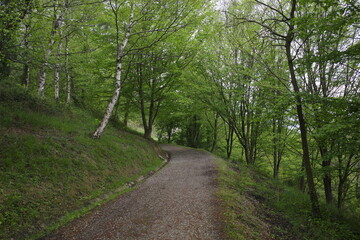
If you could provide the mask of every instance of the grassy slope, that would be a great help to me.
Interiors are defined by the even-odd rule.
[[[219,174],[220,196],[224,205],[225,212],[224,217],[226,224],[226,232],[230,239],[259,240],[269,239],[280,240],[284,239],[333,240],[353,240],[360,239],[360,221],[357,217],[347,213],[348,217],[346,220],[343,215],[322,205],[323,215],[321,219],[315,219],[311,217],[310,203],[307,195],[291,187],[288,187],[277,181],[276,181],[245,165],[239,164],[235,166],[218,158]]]
[[[71,212],[86,207],[95,206],[94,199],[118,188],[126,183],[136,180],[140,175],[145,175],[161,166],[162,162],[158,156],[153,145],[138,136],[118,130],[109,126],[99,141],[90,138],[90,133],[95,127],[98,121],[84,111],[77,109],[65,110],[30,95],[20,88],[11,88],[2,84],[0,88],[0,220],[0,239],[20,239],[35,238],[57,226],[55,224],[61,217],[63,222],[75,217]]]

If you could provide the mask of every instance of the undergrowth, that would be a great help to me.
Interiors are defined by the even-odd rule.
[[[70,108],[46,101],[26,92],[24,89],[6,86],[6,83],[2,83],[0,93],[0,213],[0,239],[33,239],[52,230],[61,223],[71,220],[96,205],[95,199],[158,168],[162,163],[155,150],[155,146],[151,143],[138,136],[114,128],[109,126],[100,139],[95,140],[90,137],[99,121],[85,111],[77,108]]]
[[[219,170],[219,184],[220,188],[219,195],[222,200],[225,209],[224,216],[226,223],[226,227],[225,231],[230,239],[274,239],[278,240],[285,239],[330,240],[353,240],[360,239],[360,225],[359,217],[348,213],[344,214],[324,204],[322,206],[322,218],[312,218],[308,195],[292,187],[290,187],[263,174],[256,169],[240,163],[235,164],[227,162],[219,158],[217,161]]]

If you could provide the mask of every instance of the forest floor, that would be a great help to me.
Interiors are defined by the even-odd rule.
[[[164,145],[163,149],[169,152],[172,160],[160,171],[139,185],[137,189],[109,202],[60,229],[51,235],[42,239],[78,239],[110,239],[180,239],[184,240],[207,239],[226,239],[222,232],[221,211],[217,196],[216,165],[214,158],[210,153],[176,146]]]

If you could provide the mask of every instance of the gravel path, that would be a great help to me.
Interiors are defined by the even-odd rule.
[[[165,145],[161,147],[171,153],[171,160],[164,168],[141,184],[137,189],[114,200],[96,209],[82,218],[76,220],[46,239],[86,240],[97,239],[145,239],[168,240],[223,239],[221,232],[221,226],[219,218],[219,211],[215,194],[216,188],[216,173],[214,160],[211,154],[204,152],[175,146]]]

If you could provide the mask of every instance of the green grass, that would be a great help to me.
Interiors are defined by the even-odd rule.
[[[360,225],[359,216],[355,216],[348,213],[340,213],[335,209],[330,208],[324,204],[322,206],[322,218],[313,218],[311,214],[310,204],[308,195],[292,187],[290,187],[263,174],[254,168],[240,163],[235,165],[227,162],[219,158],[217,161],[219,172],[219,195],[222,200],[224,210],[224,217],[226,224],[226,232],[230,239],[296,239],[319,240],[353,240],[360,239]]]
[[[2,85],[0,89],[0,193],[0,239],[33,239],[80,215],[104,201],[103,195],[113,191],[126,183],[134,181],[140,176],[145,175],[161,166],[162,161],[158,156],[154,145],[140,137],[108,126],[101,138],[97,140],[92,139],[90,134],[95,128],[99,121],[83,110],[75,108],[69,109],[45,101],[29,94],[25,90],[18,88],[10,88]],[[109,196],[117,196],[119,191]],[[97,197],[102,200],[96,202]]]

